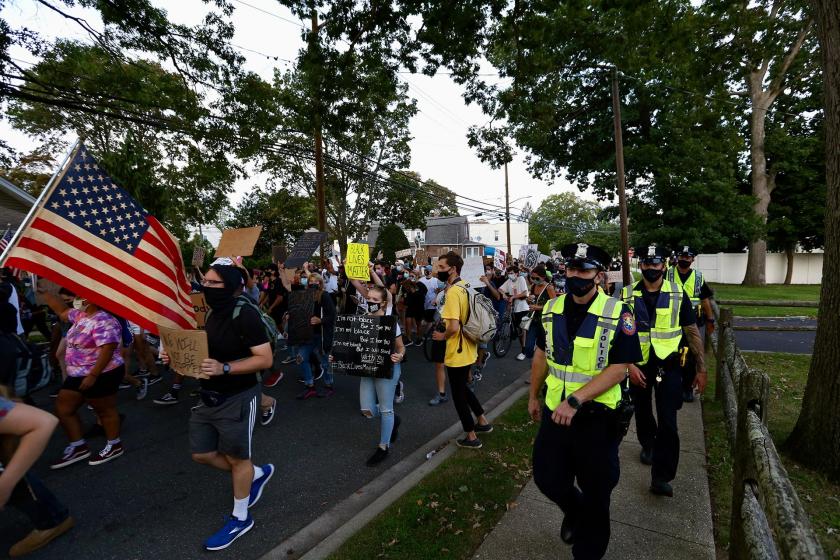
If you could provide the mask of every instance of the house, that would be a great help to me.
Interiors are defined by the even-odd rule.
[[[0,226],[4,232],[6,228],[11,228],[15,230],[22,224],[30,210],[35,203],[36,199],[7,180],[0,177]]]
[[[426,227],[423,245],[428,256],[437,257],[451,251],[455,251],[463,257],[479,257],[484,255],[484,244],[470,237],[470,229],[468,218],[463,216],[453,217],[430,217],[426,219]]]
[[[470,239],[483,244],[487,246],[507,252],[508,250],[507,227],[505,222],[492,223],[486,220],[470,220],[469,225]],[[529,244],[529,222],[511,221],[510,226],[511,237],[510,242],[511,254],[514,256],[518,255],[521,246]]]

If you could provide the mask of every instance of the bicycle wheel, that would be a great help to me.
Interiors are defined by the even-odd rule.
[[[508,352],[512,344],[511,331],[511,322],[504,322],[497,332],[492,343],[494,356],[501,358],[504,357]]]

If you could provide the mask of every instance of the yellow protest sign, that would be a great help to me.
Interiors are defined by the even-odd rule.
[[[347,258],[345,266],[346,275],[350,279],[354,279],[370,281],[368,262],[369,264],[369,245],[362,243],[349,243],[347,250]]]

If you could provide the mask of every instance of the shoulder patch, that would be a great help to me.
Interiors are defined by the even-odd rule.
[[[622,332],[626,335],[631,336],[635,334],[637,330],[636,323],[634,318],[632,314],[628,312],[624,312],[620,318],[620,325]]]

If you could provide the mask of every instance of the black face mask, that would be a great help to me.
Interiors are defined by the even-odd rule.
[[[570,277],[566,279],[566,287],[570,293],[578,297],[582,297],[589,293],[594,286],[594,279],[586,279],[574,276],[576,277]]]
[[[205,286],[203,289],[204,298],[208,306],[215,311],[219,311],[229,306],[234,302],[233,291],[225,287],[209,287]]]
[[[691,266],[691,262],[686,260],[678,260],[678,265],[680,268],[687,269]]]
[[[644,279],[651,283],[655,283],[657,281],[661,278],[663,274],[663,270],[653,269],[645,269],[641,271]]]
[[[437,278],[442,282],[448,282],[449,277],[450,275],[450,271],[438,271],[437,274]]]
[[[369,313],[374,313],[378,312],[381,308],[381,304],[380,303],[376,303],[368,302],[367,304],[367,308]]]

